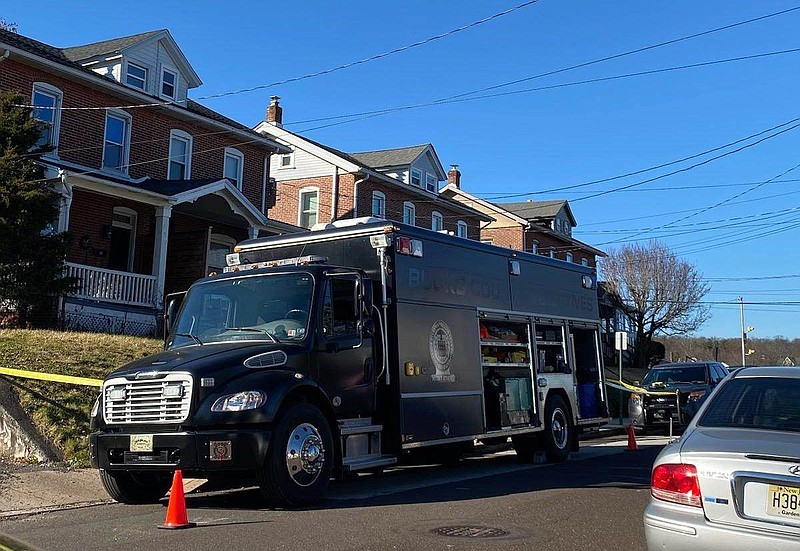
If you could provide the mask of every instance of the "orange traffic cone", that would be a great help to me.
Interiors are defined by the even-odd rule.
[[[173,479],[165,521],[164,525],[157,527],[165,529],[178,529],[196,526],[196,523],[190,523],[188,519],[184,495],[182,474],[181,470],[176,470]]]
[[[635,438],[635,434],[634,429],[632,424],[627,425],[628,441],[626,451],[634,451],[638,450],[638,446]]]

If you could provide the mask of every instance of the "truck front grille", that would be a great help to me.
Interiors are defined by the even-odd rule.
[[[105,381],[103,387],[103,411],[104,419],[107,424],[159,423],[180,423],[188,417],[191,402],[193,383],[192,375],[184,372],[166,373],[156,373],[150,372],[147,379],[137,380],[129,380],[123,376]]]

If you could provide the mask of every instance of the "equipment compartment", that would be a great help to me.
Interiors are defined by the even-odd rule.
[[[529,322],[504,321],[483,317],[479,322],[481,363],[483,371],[484,404],[485,404],[487,431],[493,431],[516,427],[537,425],[534,397],[533,380],[533,372],[531,358]]]

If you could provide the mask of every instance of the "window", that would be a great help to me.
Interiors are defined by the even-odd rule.
[[[147,69],[133,63],[127,62],[126,83],[131,86],[145,91],[147,87]]]
[[[176,95],[177,74],[167,69],[162,69],[161,90],[161,95],[170,98],[174,99]]]
[[[372,195],[372,216],[380,218],[385,218],[386,213],[385,212],[386,201],[385,194],[379,191],[374,191]]]
[[[457,236],[460,237],[464,238],[468,238],[468,227],[466,222],[460,219],[457,223]]]
[[[403,222],[410,225],[415,225],[415,205],[410,202],[404,202],[403,207]]]
[[[567,252],[569,253],[566,253],[566,260],[567,262],[572,263],[573,261],[573,255],[571,252]]]
[[[212,233],[210,237],[206,274],[217,273],[222,273],[227,265],[226,256],[232,252],[237,240],[225,235]]]
[[[432,192],[436,192],[437,188],[437,183],[438,181],[435,176],[429,173],[426,173],[426,187],[427,191]]]
[[[310,228],[317,223],[319,206],[318,204],[319,192],[318,188],[305,188],[300,190],[300,194],[298,220],[298,226],[306,228]]]
[[[354,277],[334,277],[329,280],[326,286],[322,311],[322,319],[323,333],[326,339],[360,339],[358,332],[358,327],[360,319],[358,308],[357,291],[358,280]]]
[[[535,240],[532,242],[531,251],[534,254],[539,254],[539,241],[537,240]]]
[[[411,168],[411,176],[410,183],[415,186],[420,187],[421,187],[421,182],[422,174],[420,170]]]
[[[188,134],[180,130],[172,130],[170,134],[170,141],[168,171],[167,177],[171,180],[180,180],[189,179],[191,174],[192,137]]]
[[[232,182],[238,189],[242,190],[243,170],[244,157],[241,152],[233,148],[226,147],[225,150],[223,176]]]
[[[767,430],[786,432],[800,432],[800,380],[788,377],[743,377],[726,382],[710,401],[696,425],[704,427],[725,427],[729,428]]]
[[[589,266],[589,263],[588,259],[584,257],[584,258],[581,259],[581,265],[587,267]]]
[[[131,119],[129,115],[123,111],[108,111],[106,115],[105,137],[102,167],[127,172],[128,168],[128,160],[130,141],[130,133]]]
[[[108,267],[113,270],[126,271],[131,271],[133,266],[137,220],[137,213],[131,209],[123,207],[115,207],[113,211],[109,254],[108,259]]]
[[[294,153],[284,154],[280,156],[278,167],[282,169],[285,168],[294,168]]]
[[[32,105],[35,106],[32,112],[32,117],[41,123],[42,129],[42,134],[36,145],[37,148],[49,146],[53,148],[57,147],[58,143],[61,109],[63,94],[59,89],[44,83],[35,83],[33,88],[32,101]]]
[[[443,228],[443,218],[442,214],[434,210],[431,215],[431,229],[434,231],[441,231]]]

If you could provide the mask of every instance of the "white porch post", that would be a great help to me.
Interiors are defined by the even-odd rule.
[[[259,232],[259,228],[252,226],[251,225],[248,229],[248,233],[249,239],[254,239],[258,237]]]
[[[169,220],[171,216],[172,205],[156,207],[155,241],[154,245],[153,262],[153,273],[156,277],[154,288],[154,300],[155,306],[159,309],[163,307],[165,286],[165,281],[169,228]]]
[[[57,229],[59,233],[67,231],[69,227],[69,218],[72,199],[73,198],[72,187],[68,180],[66,171],[60,171],[61,181],[61,187],[59,191],[60,196],[59,201],[60,210],[59,208],[58,228]]]

